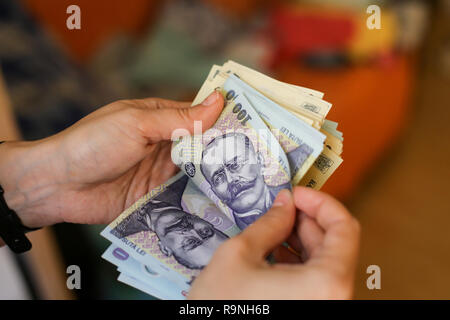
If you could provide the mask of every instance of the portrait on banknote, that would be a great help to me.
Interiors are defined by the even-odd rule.
[[[214,138],[207,143],[203,151],[200,166],[201,172],[206,179],[215,195],[229,207],[233,212],[237,224],[239,228],[243,229],[252,223],[262,214],[269,210],[273,201],[280,190],[284,188],[290,188],[289,182],[278,185],[269,185],[265,182],[263,172],[264,159],[262,154],[256,150],[248,136],[243,133],[235,132],[230,132]]]
[[[164,191],[144,203],[128,215],[115,227],[111,230],[111,234],[120,239],[127,237],[129,239],[136,239],[140,246],[149,248],[151,252],[159,251],[159,257],[173,258],[176,263],[188,269],[199,270],[206,266],[216,249],[229,237],[216,226],[219,225],[226,228],[230,226],[231,222],[224,221],[225,217],[216,209],[210,207],[208,212],[199,207],[196,209],[202,212],[203,218],[198,215],[190,209],[193,205],[189,203],[192,196],[192,190],[185,193],[186,188],[190,189],[194,187],[189,182],[187,176],[183,176],[166,187]],[[198,205],[198,197],[195,198]]]
[[[188,175],[193,179],[194,183],[242,230],[244,229],[269,210],[278,192],[284,188],[291,189],[289,163],[285,153],[274,136],[255,111],[244,95],[237,94],[233,89],[222,93],[226,99],[226,105],[221,115],[212,128],[206,130],[200,138],[186,138],[173,148],[172,159]],[[295,157],[301,157],[300,152]]]

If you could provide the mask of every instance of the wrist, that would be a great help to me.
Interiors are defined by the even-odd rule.
[[[53,175],[51,168],[50,154],[48,148],[45,143],[37,141],[35,142],[18,142],[5,142],[0,145],[0,184],[4,190],[4,196],[6,203],[10,209],[14,210],[22,222],[23,225],[30,228],[41,227],[55,222],[49,217],[45,215],[47,200],[52,197],[56,191],[56,182],[52,179]]]

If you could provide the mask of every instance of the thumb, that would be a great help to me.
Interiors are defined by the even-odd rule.
[[[282,189],[278,194],[271,209],[264,215],[243,231],[237,238],[247,245],[249,249],[250,255],[258,260],[263,259],[272,251],[288,238],[292,231],[295,220],[295,207],[292,195],[290,191],[286,189]]]
[[[185,107],[185,105],[175,106],[165,108],[151,109],[145,110],[144,122],[143,130],[145,135],[153,142],[164,140],[170,140],[173,135],[178,137],[186,135],[192,135],[194,132],[194,121],[201,121],[202,132],[210,128],[215,122],[219,116],[223,108],[224,100],[220,92],[214,91],[201,104],[191,107]]]

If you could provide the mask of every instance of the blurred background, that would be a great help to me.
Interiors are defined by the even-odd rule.
[[[212,65],[231,59],[284,81],[322,91],[333,107],[327,118],[339,122],[339,129],[345,134],[344,162],[323,188],[343,201],[362,224],[361,255],[357,272],[355,298],[360,299],[450,299],[450,204],[448,187],[450,156],[450,1],[293,0],[289,1],[258,0],[132,0],[1,0],[0,5],[0,139],[41,139],[62,130],[97,108],[118,99],[154,96],[180,100],[192,100]],[[147,295],[116,281],[118,275],[114,266],[99,258],[109,243],[98,234],[104,227],[63,224],[32,233],[33,250],[22,256],[13,256],[7,248],[0,248],[0,299],[153,299]],[[73,264],[80,266],[82,273],[82,289],[70,291],[66,288],[66,267]],[[73,3],[81,7],[81,30],[67,30],[67,7]],[[381,267],[381,290],[368,290],[366,268],[373,264]],[[381,29],[369,29],[365,23],[371,15],[366,9],[372,4],[381,6]]]

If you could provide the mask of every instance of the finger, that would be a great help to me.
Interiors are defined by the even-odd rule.
[[[308,216],[303,212],[298,212],[298,223],[296,229],[296,234],[303,248],[307,258],[309,258],[318,247],[323,243],[324,233],[323,229],[320,227],[314,219]]]
[[[217,91],[215,91],[199,105],[191,107],[173,107],[145,110],[142,118],[139,127],[144,134],[152,143],[164,140],[168,140],[174,137],[179,137],[193,134],[195,122],[198,121],[198,133],[203,132],[211,127],[215,122],[219,116],[223,108],[224,100],[221,94]]]
[[[151,180],[149,180],[149,191],[166,181],[175,174],[178,168],[173,162],[169,160],[171,156],[171,145],[170,141],[164,141],[159,143],[159,147],[158,152],[155,159],[153,160],[151,174],[147,177]]]
[[[300,256],[303,262],[307,261],[310,256],[311,256],[312,252],[322,244],[324,235],[324,231],[319,227],[315,220],[309,217],[303,212],[299,211],[297,214],[297,218],[296,222],[295,229],[292,234],[288,237],[287,242],[292,249]]]
[[[307,216],[316,220],[318,225],[324,230],[324,237],[321,245],[313,251],[308,263],[314,264],[318,264],[337,272],[341,275],[349,275],[353,273],[356,264],[356,260],[359,246],[359,225],[356,221],[342,204],[330,196],[325,194],[308,188],[300,187],[294,188],[294,199],[296,207],[304,212]]]
[[[288,189],[283,189],[278,194],[271,209],[265,214],[242,232],[237,238],[238,240],[245,244],[245,248],[248,249],[248,257],[254,258],[258,261],[264,259],[269,253],[283,242],[289,235],[293,229],[295,218],[295,208],[291,193]]]
[[[306,187],[294,187],[294,201],[297,208],[305,213],[309,217],[315,219],[322,228],[326,229],[332,225],[337,221],[351,218],[350,214],[344,206],[338,201],[329,195]]]
[[[142,107],[144,107],[150,109],[155,109],[176,108],[187,108],[191,106],[191,102],[179,101],[164,99],[159,98],[155,98],[151,97],[153,98],[147,98],[134,100],[132,101]]]

